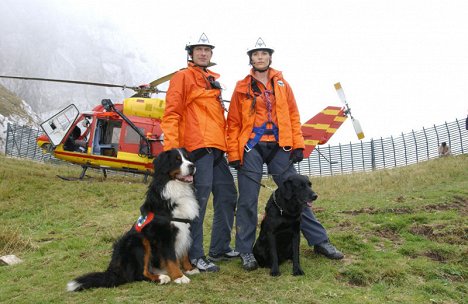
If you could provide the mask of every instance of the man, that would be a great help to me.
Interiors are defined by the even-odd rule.
[[[194,182],[197,197],[200,207],[199,217],[191,224],[192,245],[189,254],[192,263],[201,271],[214,272],[219,271],[219,267],[205,256],[203,246],[203,222],[210,193],[213,193],[214,214],[209,255],[215,260],[234,258],[239,255],[230,248],[231,233],[237,197],[237,193],[232,175],[224,155],[227,149],[226,140],[226,124],[220,86],[218,81],[219,74],[213,72],[208,69],[212,57],[214,46],[203,32],[198,42],[186,45],[186,50],[188,54],[188,67],[176,73],[171,80],[166,96],[166,107],[162,122],[162,129],[164,133],[164,151],[172,148],[183,147],[189,151],[196,167]]]
[[[442,142],[438,149],[438,151],[439,157],[443,157],[451,155],[451,150],[449,146],[448,146],[446,142]]]
[[[250,72],[244,79],[237,82],[231,101],[228,117],[228,154],[230,165],[238,170],[238,176],[239,196],[236,215],[236,251],[240,252],[244,270],[254,270],[259,266],[253,255],[252,250],[255,239],[257,220],[257,207],[263,164],[267,165],[269,171],[277,185],[282,184],[285,179],[296,171],[292,163],[300,162],[303,158],[304,141],[301,130],[300,117],[292,89],[284,79],[281,72],[270,67],[274,50],[266,45],[260,37],[255,46],[247,52],[252,68]],[[342,259],[344,255],[330,243],[325,229],[316,219],[310,208],[305,207],[303,211],[301,229],[310,246],[314,246],[315,252],[332,259]]]

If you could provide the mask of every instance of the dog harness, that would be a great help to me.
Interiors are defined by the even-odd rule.
[[[154,216],[154,213],[152,212],[148,212],[148,213],[146,216],[140,215],[135,225],[135,228],[137,232],[141,232],[144,227],[153,220]]]
[[[140,215],[136,223],[135,224],[135,230],[140,233],[141,233],[142,229],[154,219],[167,219],[168,217],[156,215],[152,212],[148,212],[148,214],[144,216]],[[187,219],[175,218],[169,217],[170,222],[171,221],[180,222],[190,224],[192,220]]]

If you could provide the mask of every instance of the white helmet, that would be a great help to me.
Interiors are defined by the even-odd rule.
[[[247,50],[247,53],[249,57],[251,56],[253,52],[260,50],[264,50],[270,53],[271,56],[275,50],[269,47],[268,47],[261,37],[259,37],[256,42],[255,46],[254,47]]]
[[[192,43],[189,42],[184,49],[191,55],[192,52],[194,47],[197,46],[207,46],[214,50],[215,46],[215,45],[211,43],[205,33],[202,33],[202,34],[198,40],[198,42]]]

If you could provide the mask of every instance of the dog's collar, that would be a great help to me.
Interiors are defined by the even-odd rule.
[[[152,221],[152,220],[156,218],[163,219],[168,219],[171,221],[180,222],[190,224],[192,220],[179,218],[172,217],[168,217],[157,215],[156,215],[152,212],[148,212],[148,214],[144,216],[142,215],[139,217],[135,225],[135,228],[137,232],[141,232],[144,227]]]
[[[273,191],[272,196],[273,201],[277,208],[279,209],[281,217],[283,214],[283,209],[277,204],[276,199],[276,191],[277,190]]]

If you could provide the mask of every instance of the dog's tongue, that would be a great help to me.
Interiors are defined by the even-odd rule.
[[[177,179],[183,182],[190,183],[194,182],[193,181],[193,176],[191,175],[183,176],[179,175],[178,174]]]
[[[307,202],[306,203],[309,208],[313,207],[312,206],[312,201],[309,201]]]

